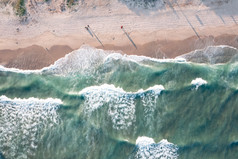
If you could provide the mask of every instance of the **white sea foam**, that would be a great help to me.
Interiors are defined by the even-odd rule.
[[[159,142],[160,143],[155,143],[153,139],[145,136],[143,136],[137,138],[136,143],[137,148],[136,149],[136,153],[131,156],[130,158],[150,159],[159,159],[157,158],[164,159],[177,159],[178,157],[178,152],[177,154],[178,148],[178,147],[172,143],[171,143],[164,139]]]
[[[161,85],[157,85],[150,87],[149,88],[145,90],[141,89],[137,91],[133,92],[127,92],[122,89],[123,88],[117,87],[115,87],[112,83],[111,85],[107,84],[104,84],[100,86],[92,86],[85,88],[81,91],[79,93],[75,93],[71,92],[71,94],[88,94],[86,93],[93,91],[93,90],[97,90],[101,89],[99,90],[115,91],[123,93],[132,94],[138,94],[143,93],[148,91],[152,91],[156,94],[160,94],[162,90],[166,89]]]
[[[127,92],[125,91],[121,88],[117,88],[113,85],[103,84],[105,85],[99,86],[93,86],[86,88],[79,92],[79,94],[84,96],[85,97],[85,101],[84,106],[86,114],[90,114],[94,111],[100,108],[107,103],[108,107],[108,114],[112,121],[114,130],[115,129],[126,129],[131,126],[136,119],[135,114],[135,101],[134,101],[136,96],[140,96],[142,98],[146,98],[146,96],[151,96],[151,95],[155,96],[159,95],[164,88],[162,85],[157,85],[146,90],[140,90],[136,92]],[[148,100],[143,102],[144,105],[148,107],[149,103],[151,103],[152,102]],[[156,102],[153,103],[156,104]]]
[[[230,61],[238,56],[238,51],[236,48],[229,46],[225,45],[222,45],[218,46],[210,46],[204,49],[202,49],[196,50],[186,54],[177,57],[180,58],[185,58],[187,61],[199,63],[219,64],[230,62]]]
[[[150,61],[155,62],[161,63],[166,62],[186,62],[186,59],[181,57],[180,57],[173,59],[158,59],[145,56],[129,55],[123,54],[125,55],[123,55],[119,53],[112,53],[114,54],[109,54],[105,59],[104,61],[107,61],[111,59],[118,60],[130,61],[139,63],[146,62]]]
[[[103,63],[103,59],[110,53],[101,49],[97,49],[87,46],[83,46],[79,49],[74,51],[62,58],[58,60],[52,65],[48,67],[42,69],[42,72],[46,73],[50,73],[63,75],[71,73],[80,72],[89,73],[93,73],[97,67],[98,66]]]
[[[206,81],[201,78],[197,78],[194,80],[192,80],[191,84],[197,87],[195,88],[198,89],[198,87],[201,87],[199,86],[207,84],[207,81]]]
[[[196,50],[187,54],[182,55],[177,57],[173,59],[159,59],[143,56],[132,55],[128,55],[115,52],[111,51],[107,51],[100,49],[96,49],[89,46],[83,46],[79,49],[72,52],[68,54],[64,57],[58,60],[53,64],[40,70],[24,70],[13,68],[7,68],[3,66],[0,66],[0,71],[14,72],[27,74],[34,73],[47,73],[52,74],[65,75],[80,72],[89,73],[93,74],[101,64],[107,64],[113,61],[118,60],[133,62],[141,65],[149,63],[147,62],[164,63],[184,63],[188,61],[202,63],[206,62],[213,63],[218,63],[230,60],[233,56],[237,54],[237,49],[233,47],[224,45],[218,46],[211,46],[203,50]],[[229,54],[224,54],[224,50],[228,50]]]
[[[19,73],[28,74],[37,73],[41,73],[41,70],[23,70],[15,68],[7,68],[1,65],[0,66],[0,71],[7,72],[12,72]]]
[[[58,99],[51,99],[53,98],[43,99],[32,98],[26,99],[20,99],[18,98],[10,99],[5,96],[0,96],[0,148],[3,154],[7,158],[24,159],[29,158],[26,156],[33,156],[36,149],[39,141],[44,130],[58,124],[59,120],[58,114],[56,112],[59,105],[62,104],[62,101]]]
[[[16,102],[24,104],[24,103],[28,103],[37,102],[35,103],[40,102],[46,104],[52,104],[52,103],[60,105],[60,104],[64,104],[63,103],[60,99],[56,99],[52,98],[42,99],[31,97],[27,99],[23,98],[24,99],[18,98],[11,99],[3,95],[4,96],[0,96],[0,99],[1,103],[5,101],[9,101]]]
[[[95,73],[98,67],[98,66],[112,62],[114,60],[119,60],[132,62],[142,64],[145,62],[150,62],[148,61],[161,63],[162,62],[186,62],[186,60],[182,58],[170,59],[157,59],[144,56],[128,55],[122,55],[122,54],[111,51],[106,51],[101,49],[97,49],[87,46],[82,46],[81,48],[72,52],[68,54],[64,57],[58,60],[53,64],[40,70],[24,70],[13,68],[7,68],[3,66],[0,65],[0,71],[11,72],[27,74],[36,73],[50,74],[65,75],[81,72],[91,74]]]
[[[105,104],[108,104],[109,108],[108,109],[108,114],[111,118],[113,124],[113,128],[116,129],[125,129],[130,126],[131,126],[135,119],[134,112],[135,114],[135,107],[133,97],[131,97],[125,96],[126,92],[120,88],[116,88],[112,85],[104,85],[102,86],[96,86],[84,89],[79,93],[84,95],[86,99],[84,104],[85,110],[88,114],[101,107]]]
[[[53,64],[49,66],[39,70],[23,70],[15,68],[7,68],[3,66],[0,65],[0,71],[12,72],[19,73],[27,74],[36,73],[51,74],[64,75],[71,74],[77,72],[89,72],[89,73],[94,71],[98,65],[102,63],[104,58],[110,53],[101,49],[97,49],[87,46],[82,46],[81,48],[72,52],[68,54],[64,57],[59,59]]]
[[[138,137],[136,141],[136,146],[137,144],[140,148],[141,147],[153,144],[156,142],[151,138],[144,136],[140,136],[142,137]]]

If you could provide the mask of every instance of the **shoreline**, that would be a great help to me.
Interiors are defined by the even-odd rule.
[[[78,49],[83,45],[87,45],[97,48],[122,52],[129,55],[142,55],[157,58],[172,58],[199,49],[214,45],[227,45],[238,48],[238,9],[235,8],[238,6],[238,1],[232,1],[225,3],[208,4],[202,3],[187,4],[183,1],[171,5],[167,3],[159,9],[149,11],[149,13],[143,13],[144,10],[138,10],[129,8],[126,4],[118,2],[117,0],[101,1],[88,0],[87,3],[81,4],[63,12],[52,13],[48,8],[55,8],[59,7],[60,1],[56,1],[48,3],[35,3],[33,8],[27,5],[28,14],[28,21],[22,24],[9,7],[0,8],[0,30],[4,30],[0,34],[0,64],[9,67],[13,67],[25,69],[39,69],[49,65],[66,54],[74,50]],[[89,33],[85,28],[88,24],[92,30],[105,47],[102,47],[95,37],[91,37]],[[121,25],[136,45],[137,50],[133,45],[122,30]]]
[[[165,58],[173,58],[196,50],[203,49],[209,46],[227,45],[238,49],[238,36],[235,35],[224,34],[216,37],[212,36],[201,36],[201,39],[199,39],[195,36],[182,40],[159,40],[146,43],[142,45],[138,45],[136,50],[132,44],[129,45],[119,46],[109,44],[105,44],[104,47],[100,46],[96,46],[95,48],[116,52],[129,55],[147,56],[149,57],[162,59]],[[59,59],[63,57],[67,54],[79,48],[73,49],[67,45],[55,45],[49,48],[45,48],[41,46],[37,45],[33,45],[25,48],[21,48],[13,50],[7,49],[0,50],[0,64],[5,67],[12,68],[16,68],[26,70],[30,70],[41,69],[45,67],[49,66]],[[95,47],[90,45],[88,46]]]

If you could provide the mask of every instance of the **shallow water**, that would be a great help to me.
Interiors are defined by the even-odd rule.
[[[0,158],[11,159],[20,159],[24,158],[35,159],[48,159],[52,158],[65,159],[84,159],[88,158],[109,159],[156,158],[177,158],[181,159],[204,158],[209,159],[238,158],[238,130],[237,126],[238,120],[238,93],[237,89],[238,83],[238,66],[236,60],[221,64],[202,64],[187,62],[183,59],[171,59],[161,60],[144,57],[123,55],[116,53],[110,54],[108,52],[87,47],[82,47],[59,60],[52,66],[36,71],[24,71],[0,67]]]

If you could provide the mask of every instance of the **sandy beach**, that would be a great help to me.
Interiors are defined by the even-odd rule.
[[[110,0],[103,1],[101,0],[96,1],[90,0],[86,2],[80,2],[76,5],[63,11],[60,8],[62,1],[58,0],[45,3],[39,0],[31,0],[26,3],[27,11],[27,18],[22,20],[14,14],[10,5],[1,5],[0,10],[0,64],[8,67],[12,67],[24,69],[39,69],[49,65],[71,51],[79,48],[83,45],[87,45],[106,50],[112,50],[128,54],[143,55],[158,58],[173,58],[179,55],[190,52],[197,49],[202,49],[208,46],[217,45],[229,45],[238,48],[238,2],[234,0],[223,1],[215,0],[206,3],[199,0],[189,1],[173,1],[165,0],[159,7],[151,9],[145,9],[138,7],[133,8],[124,1]],[[98,42],[96,38],[91,36],[85,27],[90,24],[90,28],[100,40],[104,47]],[[132,44],[121,28],[122,25],[126,32],[136,45],[137,49]]]
[[[0,159],[238,159],[238,93],[238,0],[0,0]]]

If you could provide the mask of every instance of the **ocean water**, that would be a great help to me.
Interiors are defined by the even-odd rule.
[[[156,59],[140,56],[129,56],[84,46],[60,59],[52,65],[41,70],[29,70],[25,71],[12,68],[0,67],[0,159],[7,159],[140,159],[234,159],[238,158],[238,63],[236,59],[237,50],[227,46],[213,47],[209,49],[213,56],[209,56],[210,62],[203,63],[190,62],[183,57],[172,59]],[[197,52],[189,54],[189,59],[206,56]],[[218,60],[227,56],[232,49],[232,55],[224,61]],[[219,50],[217,55],[216,50]]]

